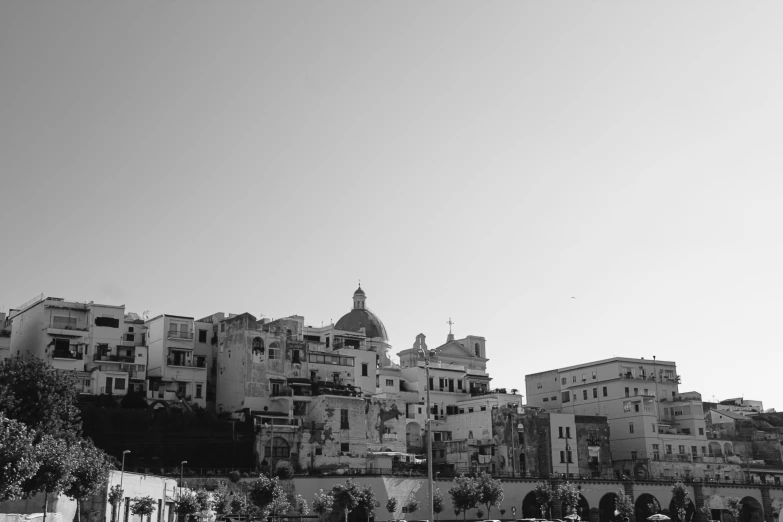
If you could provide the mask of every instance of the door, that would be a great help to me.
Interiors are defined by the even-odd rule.
[[[449,382],[449,392],[454,392],[454,379],[449,379],[448,384]]]
[[[105,392],[106,394],[110,394],[112,393],[113,385],[113,378],[111,377],[106,377],[106,381]]]

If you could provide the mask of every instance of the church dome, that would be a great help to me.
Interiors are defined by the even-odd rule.
[[[365,334],[367,338],[378,338],[384,341],[388,340],[386,329],[381,320],[373,313],[366,309],[353,309],[338,320],[335,325],[335,329],[348,331],[359,332],[363,326],[365,330]]]
[[[385,327],[379,318],[365,307],[366,295],[360,286],[353,295],[353,309],[338,320],[334,327],[339,330],[358,332],[364,327],[364,333],[367,338],[376,338],[384,341],[388,341],[388,339]]]

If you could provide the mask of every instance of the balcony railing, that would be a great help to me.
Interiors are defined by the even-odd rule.
[[[53,321],[49,323],[49,328],[63,330],[84,331],[88,331],[88,327],[84,325],[62,322]]]
[[[117,362],[135,363],[135,358],[132,356],[107,355],[104,354],[95,354],[92,361]]]
[[[185,360],[180,359],[178,360],[170,356],[167,360],[167,365],[170,366],[183,367],[202,368],[206,369],[206,361],[189,362]]]
[[[398,438],[398,434],[394,433],[384,433],[383,436],[383,440],[386,441],[395,441],[399,440]]]
[[[69,351],[55,350],[53,353],[52,357],[56,359],[64,359],[83,360],[83,353],[74,353]]]
[[[193,332],[170,331],[166,334],[168,339],[175,339],[192,340],[194,336]]]

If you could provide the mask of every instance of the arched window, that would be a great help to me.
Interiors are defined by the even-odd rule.
[[[286,459],[290,457],[290,449],[288,443],[283,439],[279,437],[275,437],[265,445],[265,458],[281,458]]]
[[[270,360],[275,359],[280,359],[281,357],[280,347],[278,343],[274,342],[270,344],[268,357]]]
[[[479,343],[475,343],[474,347],[475,355],[478,357],[480,357],[480,345]]]
[[[252,341],[252,350],[254,354],[259,353],[257,354],[263,355],[264,353],[264,344],[263,340],[259,337],[255,337]]]

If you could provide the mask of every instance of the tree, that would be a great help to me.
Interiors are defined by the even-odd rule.
[[[77,405],[78,396],[75,385],[76,381],[75,372],[60,372],[38,357],[17,355],[3,360],[0,366],[0,409],[7,417],[23,423],[37,434],[38,442],[44,433],[71,441],[81,436],[81,422]]]
[[[554,491],[549,484],[540,482],[536,484],[533,490],[536,498],[536,501],[541,511],[542,518],[547,518],[548,511],[554,498]]]
[[[625,494],[624,488],[620,488],[618,491],[617,499],[615,503],[615,508],[618,513],[620,517],[625,518],[631,519],[635,511],[633,499],[629,496]]]
[[[487,516],[491,517],[491,507],[499,507],[504,498],[503,488],[500,480],[494,479],[490,475],[485,472],[480,472],[475,480],[477,493],[477,503],[485,505],[487,509]]]
[[[481,519],[484,517],[484,513],[479,507],[476,512],[476,517],[480,519]]]
[[[517,394],[519,390],[517,389],[511,389],[511,393],[515,395]]]
[[[576,487],[571,482],[566,482],[558,485],[557,488],[558,496],[564,506],[565,504],[567,511],[565,515],[575,513],[580,501],[580,494]]]
[[[116,520],[117,509],[119,504],[123,498],[124,492],[120,485],[115,485],[110,488],[108,495],[108,501],[112,508],[112,522]]]
[[[420,502],[415,498],[411,497],[408,501],[407,508],[408,513],[412,514],[416,512],[420,507]]]
[[[741,499],[737,497],[727,497],[725,500],[726,506],[735,521],[736,522],[738,519],[739,514],[742,507]]]
[[[318,493],[315,493],[313,503],[313,510],[319,517],[319,519],[331,511],[332,507],[334,504],[334,499],[330,493],[325,493],[323,489],[320,489]],[[387,504],[387,510],[388,508],[388,502]]]
[[[156,500],[149,496],[145,496],[143,497],[134,497],[130,502],[130,512],[134,515],[140,515],[143,522],[144,517],[150,517],[156,508]]]
[[[199,504],[195,494],[189,491],[183,493],[180,497],[174,504],[175,512],[179,515],[185,515],[186,519],[190,515],[192,515],[199,511]]]
[[[294,475],[294,471],[293,467],[290,462],[286,461],[280,461],[276,464],[274,472],[274,476],[282,480],[288,480],[292,479]]]
[[[682,482],[677,482],[671,487],[672,499],[676,509],[676,514],[680,522],[686,522],[686,509],[691,502],[687,488]]]
[[[215,511],[217,517],[224,518],[233,512],[231,501],[232,497],[225,482],[219,480],[217,487],[213,493],[213,508]]]
[[[398,503],[397,499],[394,497],[389,497],[385,505],[386,510],[389,512],[390,516],[394,516],[393,515],[396,511]]]
[[[37,449],[33,446],[35,434],[22,423],[5,417],[3,413],[0,413],[0,501],[19,499],[23,496],[23,484],[34,477],[40,466],[37,460]]]
[[[36,446],[38,462],[40,466],[36,474],[31,478],[23,483],[23,490],[28,497],[40,492],[44,492],[44,522],[45,521],[49,495],[51,493],[58,495],[69,489],[75,480],[73,473],[77,467],[78,456],[74,454],[65,439],[56,439],[48,435],[44,435],[40,443]]]
[[[288,500],[292,506],[294,512],[299,515],[305,515],[309,514],[310,509],[306,500],[302,495],[296,495],[291,499]]]
[[[437,520],[439,518],[439,514],[444,510],[444,498],[439,488],[435,488],[433,492],[433,511]]]
[[[375,493],[373,489],[370,485],[362,484],[357,486],[358,492],[358,499],[359,501],[357,507],[362,507],[365,511],[368,522],[371,517],[374,518],[375,514],[375,507],[379,505],[375,497]]]
[[[351,479],[348,479],[345,485],[339,484],[334,485],[331,492],[331,496],[333,497],[334,509],[337,510],[343,511],[345,522],[347,522],[348,514],[359,505],[359,492],[357,486],[353,483]]]
[[[94,445],[90,439],[82,439],[75,442],[72,446],[72,450],[75,463],[75,467],[72,471],[73,481],[64,492],[67,496],[77,501],[77,521],[80,521],[80,506],[81,502],[95,495],[107,481],[109,470],[113,467],[108,456]]]
[[[257,518],[265,519],[270,513],[277,514],[282,514],[287,512],[290,507],[280,482],[277,477],[272,478],[262,475],[250,485],[249,498],[250,502],[257,512]]]
[[[475,480],[462,474],[459,477],[455,478],[453,487],[448,490],[454,508],[459,510],[463,515],[463,520],[465,520],[467,511],[476,507],[478,503],[478,494]]]

